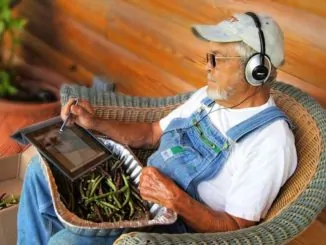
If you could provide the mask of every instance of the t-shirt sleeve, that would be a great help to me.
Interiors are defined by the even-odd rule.
[[[183,104],[182,104],[172,111],[166,116],[159,121],[160,126],[163,132],[166,129],[169,124],[174,118],[178,118],[181,117],[182,112],[186,106],[186,102]]]
[[[242,158],[240,166],[233,175],[230,188],[226,196],[225,211],[233,216],[252,221],[258,221],[265,216],[268,210],[271,206],[281,187],[293,173],[296,167],[297,159],[294,143],[285,145],[279,145],[275,142],[264,143],[259,149],[259,152],[253,151]]]
[[[196,108],[200,105],[201,100],[206,96],[206,87],[203,87],[194,93],[186,102],[182,104],[172,111],[166,116],[159,121],[160,126],[162,130],[163,131],[164,131],[172,120],[176,118],[180,118],[189,116],[194,110]]]

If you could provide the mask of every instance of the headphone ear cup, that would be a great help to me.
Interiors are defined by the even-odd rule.
[[[261,64],[261,54],[257,53],[250,57],[246,65],[245,70],[245,77],[248,83],[253,86],[258,86],[262,85],[266,81],[267,81],[269,77],[271,72],[272,66],[270,59],[266,56],[264,56],[264,65]]]
[[[254,69],[252,73],[253,78],[256,80],[265,80],[268,75],[268,70],[265,66],[261,65],[260,65],[255,68]]]

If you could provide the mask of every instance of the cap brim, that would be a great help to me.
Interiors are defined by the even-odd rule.
[[[243,40],[238,36],[231,32],[227,25],[227,23],[223,22],[217,25],[196,25],[192,26],[192,31],[196,37],[197,37],[203,40],[217,42],[235,42]]]

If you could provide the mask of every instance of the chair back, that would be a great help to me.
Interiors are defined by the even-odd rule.
[[[296,171],[281,189],[277,197],[265,218],[264,221],[270,220],[281,212],[285,208],[289,206],[307,187],[317,170],[318,164],[319,164],[322,150],[322,137],[319,129],[315,121],[305,108],[293,98],[277,90],[272,90],[272,95],[278,107],[280,107],[289,117],[295,126],[294,133],[295,137],[298,160]]]

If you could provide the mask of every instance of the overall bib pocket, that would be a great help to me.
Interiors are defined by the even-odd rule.
[[[202,162],[202,158],[200,154],[194,149],[188,146],[175,145],[170,147],[171,148],[163,149],[159,150],[150,157],[148,161],[148,165],[156,167],[164,174],[171,178],[183,188],[186,188],[191,180],[198,170],[197,169]]]

